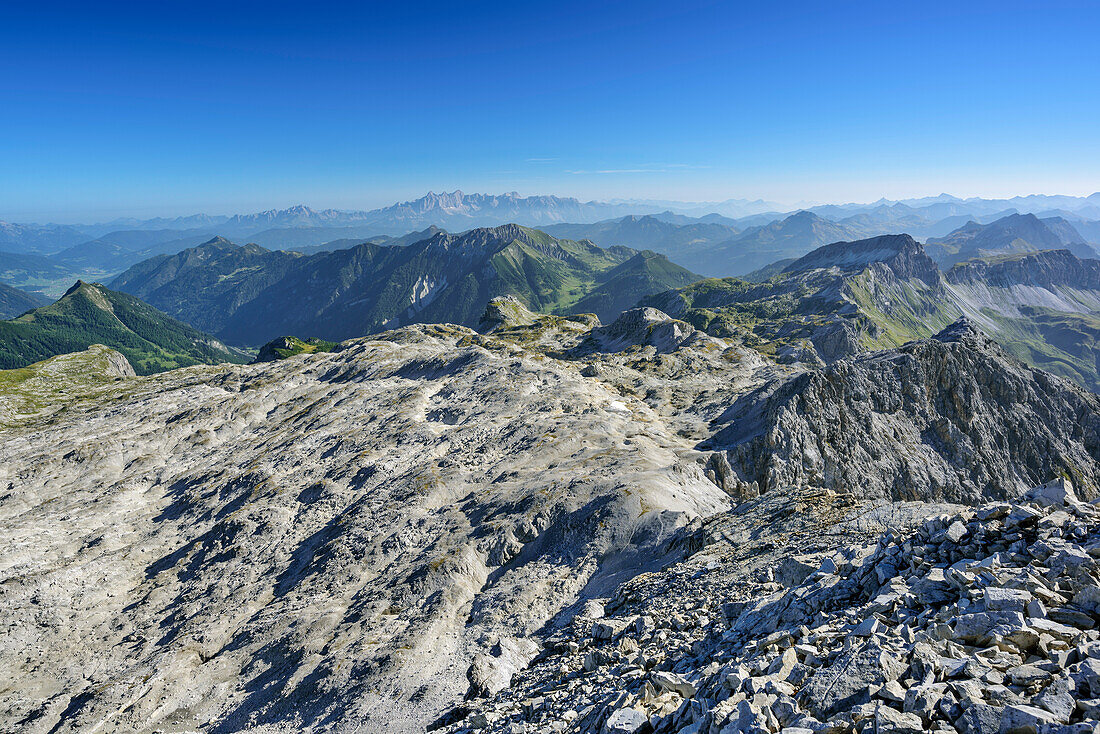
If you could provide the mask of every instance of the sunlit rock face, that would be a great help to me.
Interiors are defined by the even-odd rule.
[[[362,723],[392,731],[415,730],[471,687],[498,690],[539,648],[529,638],[566,606],[660,562],[666,539],[689,520],[728,508],[727,496],[709,479],[690,441],[675,434],[649,405],[597,379],[582,377],[580,363],[561,361],[456,327],[411,327],[378,339],[346,343],[342,351],[246,367],[195,368],[114,383],[47,421],[32,415],[4,432],[0,470],[4,615],[0,652],[6,727],[27,731],[140,731],[176,727],[222,731],[281,725],[320,730],[337,721]]]
[[[542,676],[597,671],[638,651],[585,655],[585,639],[620,640],[628,620],[672,662],[726,618],[786,586],[811,583],[825,553],[839,569],[862,560],[879,535],[991,496],[1018,494],[1034,478],[1075,461],[1078,497],[1095,492],[1097,399],[1063,381],[1017,364],[965,323],[905,348],[842,360],[818,370],[777,362],[734,339],[713,338],[654,309],[638,309],[603,327],[593,317],[540,317],[500,301],[480,333],[463,327],[418,325],[263,364],[202,366],[137,378],[117,354],[101,347],[44,363],[3,383],[0,478],[1,718],[4,730],[36,732],[271,731],[405,731],[513,722],[531,707],[516,698]],[[656,662],[630,674],[629,686],[654,689],[639,707],[665,717],[718,678],[705,664],[691,677]],[[593,679],[587,695],[603,709],[570,714],[555,702],[552,715],[602,726],[621,706],[608,679]],[[667,635],[633,619],[653,612]],[[629,711],[611,720],[615,726],[639,722]],[[898,455],[909,434],[927,438]],[[550,653],[567,655],[557,668],[545,668]],[[614,617],[596,632],[591,623],[606,612]],[[944,464],[962,468],[945,480]],[[936,443],[937,429],[955,441]]]

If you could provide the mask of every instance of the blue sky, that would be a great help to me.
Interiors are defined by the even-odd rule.
[[[784,202],[869,200],[941,193],[996,196],[1032,193],[1089,194],[1100,187],[1100,2],[859,3],[571,2],[549,3],[205,3],[3,3],[0,14],[0,220],[89,221],[115,217],[250,211],[301,203],[317,207],[368,208],[418,196],[429,189],[692,200],[763,198]]]

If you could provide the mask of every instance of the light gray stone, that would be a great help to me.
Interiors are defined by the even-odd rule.
[[[605,734],[633,734],[648,725],[648,719],[644,712],[635,708],[621,708],[611,713],[606,720],[604,727]]]
[[[1073,506],[1081,503],[1080,502],[1069,479],[1059,478],[1031,490],[1023,495],[1023,499],[1034,502],[1043,506]]]
[[[994,587],[986,587],[983,592],[983,596],[985,608],[988,612],[1024,612],[1027,605],[1032,599],[1031,594],[1025,590]]]
[[[957,727],[962,734],[999,734],[1002,715],[1001,709],[984,703],[974,703],[967,707],[956,723]]]
[[[1073,684],[1067,675],[1058,675],[1033,700],[1034,704],[1048,711],[1055,716],[1060,723],[1067,723],[1076,706],[1076,702],[1073,693]]]
[[[684,698],[690,698],[694,696],[696,692],[696,687],[681,675],[672,672],[660,671],[655,671],[651,673],[651,678],[653,682],[659,689],[674,692]]]
[[[878,690],[889,681],[897,680],[905,670],[905,665],[895,656],[872,640],[860,647],[841,655],[831,666],[820,671],[814,675],[800,693],[802,703],[813,715],[823,718],[860,704],[869,703],[873,692]]]
[[[880,706],[875,709],[874,720],[875,731],[879,734],[923,734],[926,728],[918,715],[900,712],[887,706]]]
[[[1055,717],[1046,710],[1027,705],[1008,705],[1003,708],[999,730],[1001,734],[1036,734],[1040,726],[1058,723]]]

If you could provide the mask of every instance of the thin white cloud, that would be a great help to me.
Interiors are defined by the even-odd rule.
[[[525,162],[550,162],[558,160],[557,158],[553,157],[534,157],[525,159]]]
[[[567,170],[564,172],[575,175],[590,175],[613,174],[657,173],[666,172],[666,169],[649,169],[640,168],[636,169],[613,169],[591,170]]]
[[[568,169],[563,172],[576,175],[630,174],[653,173],[669,173],[675,171],[697,169],[709,168],[709,166],[698,166],[687,164],[669,164],[653,167],[625,168],[621,169],[573,170]]]
[[[677,163],[673,164],[669,164],[665,167],[671,169],[692,170],[702,170],[712,168],[708,165],[696,165],[690,164]]]

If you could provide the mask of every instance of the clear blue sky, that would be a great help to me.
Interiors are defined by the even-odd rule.
[[[868,200],[930,194],[1092,193],[1100,186],[1100,2],[752,2],[513,2],[330,3],[284,2],[3,3],[0,7],[0,220],[87,221],[119,216],[251,211],[303,202],[316,207],[369,208],[420,195],[429,189],[704,200],[759,196],[784,202]]]

